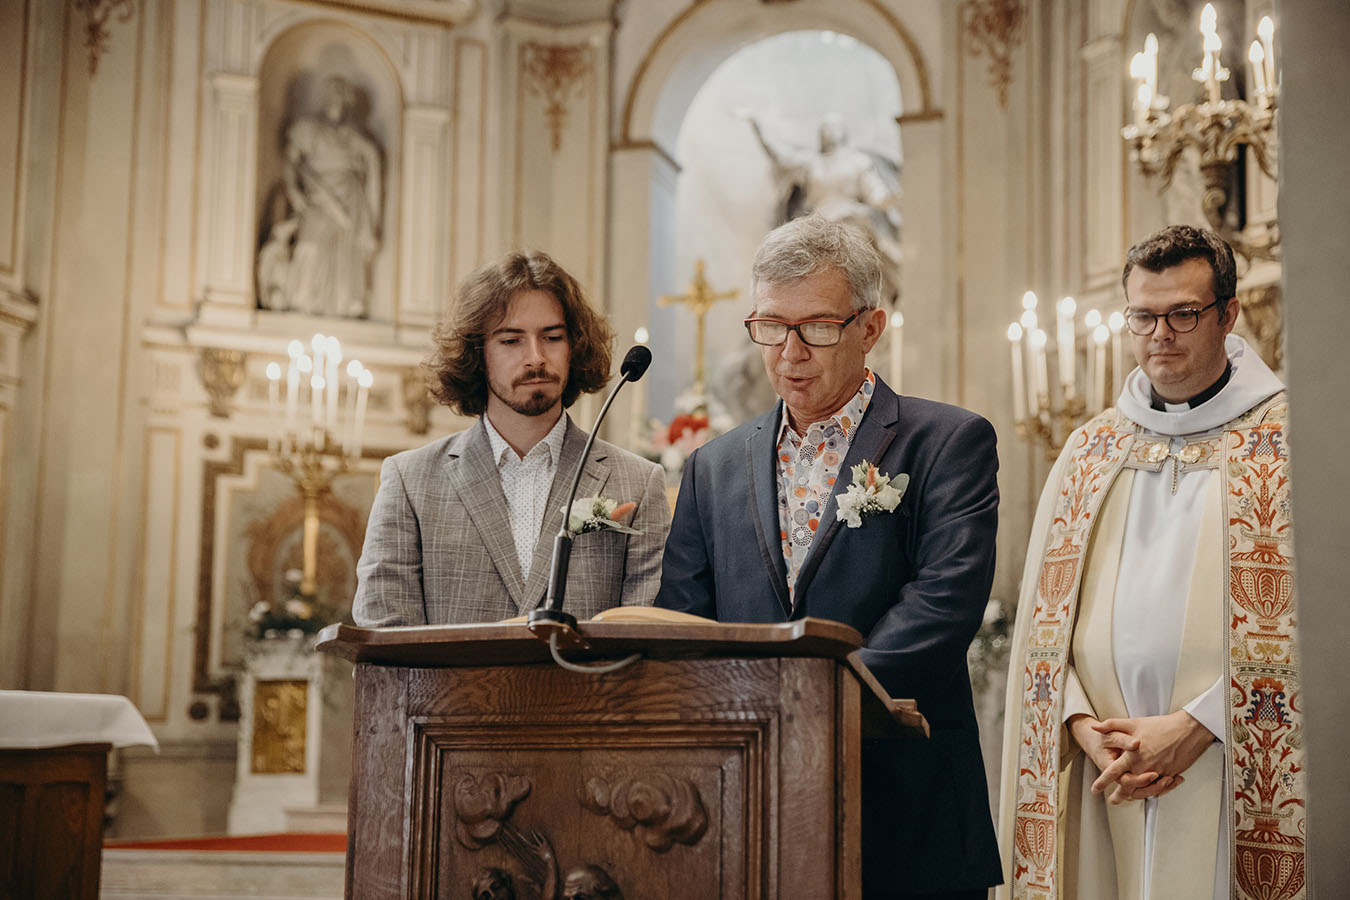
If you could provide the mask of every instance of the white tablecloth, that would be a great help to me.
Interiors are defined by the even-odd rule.
[[[110,743],[117,747],[147,745],[158,748],[156,739],[136,707],[125,697],[117,695],[16,691],[0,691],[0,749],[30,749],[90,743]]]

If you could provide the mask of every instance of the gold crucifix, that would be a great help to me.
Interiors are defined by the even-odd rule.
[[[705,319],[714,304],[718,301],[735,298],[739,293],[735,289],[719,293],[712,290],[705,276],[705,261],[700,257],[695,264],[695,274],[687,293],[680,295],[667,295],[659,298],[659,304],[663,307],[675,304],[687,305],[696,317],[696,346],[695,393],[702,395],[705,390],[705,373],[704,366],[705,344]]]

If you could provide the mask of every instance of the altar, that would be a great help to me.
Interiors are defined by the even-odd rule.
[[[74,900],[94,900],[99,896],[100,865],[109,749],[137,745],[159,746],[138,709],[125,697],[113,695],[10,691],[0,691],[0,872],[9,883],[5,896],[21,900],[59,897]]]

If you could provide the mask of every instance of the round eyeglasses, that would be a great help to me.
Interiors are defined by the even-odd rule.
[[[1125,316],[1127,326],[1132,333],[1139,336],[1150,336],[1155,330],[1159,319],[1165,319],[1170,330],[1177,333],[1189,333],[1197,328],[1200,314],[1224,301],[1217,300],[1200,308],[1182,308],[1174,309],[1164,314],[1156,314],[1140,311],[1128,312]]]
[[[789,332],[795,331],[804,344],[814,347],[823,347],[835,345],[841,340],[844,328],[858,317],[857,312],[844,319],[815,319],[796,322],[787,322],[771,318],[751,317],[743,321],[752,341],[758,344],[770,346],[785,343]]]

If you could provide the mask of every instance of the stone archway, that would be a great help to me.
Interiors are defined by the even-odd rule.
[[[944,301],[950,280],[943,236],[947,230],[942,112],[934,105],[937,88],[921,45],[943,46],[943,14],[940,3],[929,2],[907,9],[904,23],[879,0],[807,0],[787,6],[750,5],[729,0],[706,0],[688,7],[664,27],[629,72],[618,71],[621,101],[611,152],[611,229],[609,239],[611,311],[619,335],[627,335],[644,325],[653,299],[682,288],[689,275],[674,270],[675,191],[681,169],[674,150],[680,127],[695,95],[714,70],[745,44],[787,31],[829,30],[848,35],[877,51],[894,69],[905,105],[899,123],[907,156],[902,181],[907,216],[918,225],[907,229],[902,249],[914,265],[905,265],[903,292],[915,300],[915,309],[906,308],[907,331],[926,334],[926,341],[906,352],[906,391],[941,397],[953,356],[950,339],[932,340],[934,335],[946,335]]]

